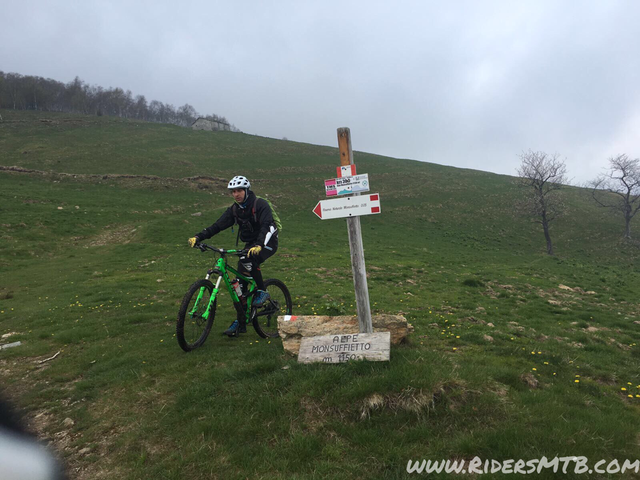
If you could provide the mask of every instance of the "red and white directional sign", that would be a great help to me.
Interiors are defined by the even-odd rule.
[[[313,210],[316,215],[323,220],[330,219],[351,217],[375,214],[381,213],[379,194],[368,194],[366,195],[354,196],[338,198],[320,201]]]
[[[369,183],[368,174],[364,174],[358,175],[333,179],[325,180],[326,196],[348,195],[349,194],[365,192],[369,191]]]

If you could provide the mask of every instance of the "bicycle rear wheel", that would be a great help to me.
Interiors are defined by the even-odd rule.
[[[265,282],[265,290],[269,293],[270,297],[264,305],[260,307],[252,307],[252,322],[255,329],[259,336],[263,338],[274,338],[279,337],[277,321],[277,316],[287,315],[291,315],[292,311],[292,301],[290,293],[287,287],[282,281],[275,279],[267,279]]]
[[[192,284],[184,297],[178,313],[176,329],[176,335],[179,345],[185,352],[189,352],[201,346],[205,341],[211,330],[215,315],[217,303],[217,298],[213,303],[210,309],[208,319],[203,317],[209,304],[213,289],[213,285],[209,280],[201,279]]]

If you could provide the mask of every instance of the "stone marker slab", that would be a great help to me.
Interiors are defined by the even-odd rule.
[[[300,344],[298,363],[312,363],[316,362],[327,363],[344,363],[351,360],[390,361],[390,332],[374,333],[338,334],[303,338]]]
[[[300,343],[303,338],[330,335],[358,334],[359,330],[359,319],[355,316],[338,316],[289,315],[278,317],[278,328],[285,352],[298,356]],[[401,315],[378,314],[372,316],[372,321],[374,333],[391,332],[391,344],[396,345],[404,342],[409,334],[413,332],[413,326],[407,322],[406,318]]]

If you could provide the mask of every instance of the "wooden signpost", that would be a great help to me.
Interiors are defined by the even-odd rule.
[[[381,213],[379,194],[360,194],[369,191],[369,179],[367,174],[356,175],[356,167],[354,163],[349,128],[338,128],[338,141],[341,160],[341,166],[337,167],[337,178],[325,181],[326,194],[337,198],[319,201],[312,211],[322,220],[340,218],[346,218],[355,291],[359,334],[337,334],[302,338],[300,345],[298,361],[302,363],[320,362],[327,363],[342,363],[351,360],[365,359],[379,361],[388,361],[390,353],[390,332],[373,332],[372,322],[360,222],[360,216]],[[350,195],[343,197],[338,195]]]
[[[373,331],[365,263],[360,220],[360,216],[354,216],[346,219],[347,223],[356,301],[357,311],[359,322],[359,329],[361,333],[372,333]],[[343,177],[346,172],[349,167],[352,175],[355,175],[355,169],[349,128],[339,128],[337,132],[341,164],[341,171]],[[360,194],[356,193],[355,198]]]

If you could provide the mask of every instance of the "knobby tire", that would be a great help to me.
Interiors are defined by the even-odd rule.
[[[271,297],[262,307],[253,307],[251,316],[254,328],[260,337],[265,338],[277,338],[279,335],[277,321],[277,316],[292,315],[292,300],[289,290],[283,282],[277,279],[267,279],[265,282],[265,288]]]
[[[211,307],[209,317],[205,320],[202,316],[206,309],[213,291],[213,285],[209,280],[201,279],[192,284],[183,298],[178,314],[176,328],[176,335],[179,345],[185,352],[189,352],[199,347],[204,343],[210,332],[212,327],[216,311],[217,299],[215,299]],[[192,312],[195,302],[202,287],[206,287],[197,311]]]

